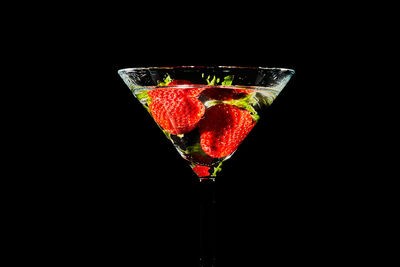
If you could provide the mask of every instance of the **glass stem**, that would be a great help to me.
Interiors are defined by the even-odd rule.
[[[216,255],[216,185],[214,180],[209,179],[205,179],[200,182],[199,188],[200,216],[200,267],[215,267]]]

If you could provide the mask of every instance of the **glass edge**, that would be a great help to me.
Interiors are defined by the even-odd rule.
[[[194,68],[205,69],[216,69],[220,68],[231,69],[249,69],[270,70],[274,70],[287,71],[291,72],[292,76],[295,72],[295,70],[287,68],[275,67],[271,67],[251,66],[171,66],[169,67],[143,67],[123,68],[118,70],[118,74],[122,75],[121,74],[138,70],[155,70],[172,69],[185,68],[189,69],[191,68],[196,69]]]

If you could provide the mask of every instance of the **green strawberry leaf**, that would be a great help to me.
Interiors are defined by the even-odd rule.
[[[216,85],[216,76],[214,75],[211,81],[210,79],[210,75],[209,75],[206,80],[207,81],[207,85]]]
[[[144,91],[142,91],[139,93],[135,93],[135,95],[139,101],[144,100],[142,99],[146,100],[149,96],[148,97],[148,93],[145,89]]]
[[[233,75],[229,75],[225,77],[224,76],[224,81],[220,84],[224,86],[228,86],[232,85],[233,80],[234,76]]]
[[[223,78],[225,79],[221,82],[221,79],[216,77],[215,74],[211,79],[211,77],[209,74],[206,79],[207,83],[207,85],[215,86],[216,85],[228,86],[232,85],[234,75],[229,75]],[[204,78],[204,72],[202,75],[202,78]]]
[[[166,78],[164,78],[163,82],[159,82],[158,85],[159,86],[166,86],[174,80],[169,76],[171,75],[167,74]]]
[[[214,170],[212,174],[211,173],[211,177],[215,177],[218,171],[219,173],[222,169],[221,168],[223,162],[220,162],[218,166],[213,168],[215,169]]]

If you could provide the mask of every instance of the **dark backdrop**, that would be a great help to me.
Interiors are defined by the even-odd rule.
[[[185,35],[167,41],[130,38],[126,36],[105,53],[100,50],[88,63],[94,69],[87,73],[90,81],[85,89],[91,92],[86,102],[89,117],[81,124],[87,130],[81,143],[85,150],[79,157],[86,173],[76,180],[82,190],[76,203],[86,225],[84,231],[79,225],[79,231],[88,235],[88,246],[94,246],[94,257],[119,257],[133,261],[145,260],[151,266],[165,262],[184,265],[195,262],[198,239],[198,183],[192,171],[161,132],[145,109],[139,104],[117,74],[117,69],[144,66],[207,65],[228,65],[295,68],[296,73],[254,130],[231,159],[225,163],[217,179],[218,223],[218,254],[220,265],[227,266],[238,262],[248,265],[280,259],[308,262],[313,260],[316,254],[326,257],[342,253],[333,243],[338,242],[343,246],[348,237],[343,235],[345,213],[349,212],[343,201],[347,196],[334,151],[340,143],[335,137],[340,131],[335,123],[335,115],[331,108],[333,103],[329,73],[325,68],[331,55],[312,46],[298,45],[301,40],[294,36],[279,40],[257,39],[229,39],[221,41],[213,39],[189,38]],[[82,234],[78,234],[77,243],[81,242]]]
[[[57,129],[61,136],[52,135],[54,128],[45,135],[52,145],[44,161],[39,164],[47,170],[42,179],[31,181],[40,190],[33,193],[39,202],[25,202],[32,214],[30,221],[38,222],[25,232],[37,238],[30,239],[33,247],[38,239],[45,243],[41,253],[32,255],[42,259],[51,254],[57,262],[105,263],[112,266],[132,265],[195,266],[198,241],[198,185],[195,175],[158,128],[150,116],[134,97],[118,75],[117,69],[146,66],[203,65],[229,65],[295,68],[296,73],[234,156],[225,163],[217,179],[218,231],[218,257],[220,266],[270,265],[274,261],[324,265],[333,262],[340,262],[348,255],[364,255],[354,248],[369,237],[362,233],[362,224],[355,218],[368,207],[357,197],[362,187],[354,163],[355,151],[359,148],[354,133],[348,129],[358,123],[347,110],[350,103],[344,95],[344,84],[353,77],[338,67],[350,63],[341,56],[342,43],[326,24],[323,32],[316,27],[318,19],[308,23],[289,15],[278,18],[271,16],[275,12],[254,11],[254,7],[247,12],[248,17],[211,15],[197,25],[193,23],[196,14],[163,15],[164,20],[153,24],[148,20],[130,16],[125,20],[119,17],[97,23],[91,20],[80,23],[56,40],[63,45],[51,51],[58,64],[51,84],[58,88],[47,95],[53,107],[61,107],[62,114],[53,115],[48,109],[44,114],[54,116],[53,122],[61,122]],[[55,91],[63,93],[55,97]]]

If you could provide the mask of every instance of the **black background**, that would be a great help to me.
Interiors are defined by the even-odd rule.
[[[113,261],[116,257],[133,262],[144,261],[151,266],[166,262],[179,265],[195,264],[198,241],[198,182],[186,162],[181,158],[144,109],[136,100],[117,74],[117,69],[141,66],[207,65],[229,65],[295,68],[296,73],[262,120],[231,159],[225,163],[217,181],[218,221],[218,260],[221,265],[267,263],[274,260],[311,262],[315,260],[316,253],[326,259],[337,259],[347,254],[345,249],[354,239],[346,233],[353,227],[351,220],[354,210],[348,206],[352,186],[342,172],[347,164],[345,156],[339,162],[336,153],[341,145],[341,128],[337,128],[340,112],[334,112],[332,97],[337,97],[331,89],[329,72],[321,62],[330,58],[320,50],[297,45],[298,40],[295,36],[275,41],[232,38],[221,42],[215,39],[189,38],[184,34],[165,43],[163,40],[126,38],[90,63],[95,68],[87,73],[90,80],[85,89],[91,92],[85,103],[88,117],[82,121],[82,134],[77,162],[82,167],[72,181],[79,189],[74,188],[73,206],[79,213],[72,212],[72,218],[79,219],[76,242],[82,246],[82,239],[89,243],[82,247],[89,247],[96,259],[105,257]]]
[[[31,153],[42,150],[45,157],[31,158],[30,171],[36,170],[38,179],[29,179],[25,184],[29,193],[18,211],[24,219],[18,221],[20,246],[39,250],[29,254],[31,261],[54,263],[104,263],[108,265],[137,265],[196,266],[198,239],[198,186],[195,175],[158,128],[150,116],[134,97],[118,75],[117,69],[146,66],[203,65],[231,65],[293,68],[296,73],[254,130],[243,143],[235,155],[225,163],[217,179],[218,225],[218,262],[220,266],[298,263],[312,264],[339,263],[349,256],[356,261],[373,257],[365,248],[373,237],[365,222],[371,219],[367,212],[373,207],[376,191],[363,190],[372,182],[360,173],[364,166],[354,159],[368,148],[360,141],[357,128],[363,118],[351,97],[357,87],[347,88],[357,74],[342,66],[361,67],[365,63],[357,58],[354,48],[344,35],[324,19],[325,11],[302,13],[295,8],[284,16],[271,6],[266,10],[256,6],[231,9],[208,10],[206,20],[200,11],[173,12],[170,7],[153,11],[152,7],[120,7],[103,12],[93,9],[85,10],[73,17],[76,23],[72,26],[70,16],[44,46],[50,61],[44,68],[55,73],[45,75],[53,89],[45,96],[50,108],[42,108],[47,119],[46,132],[34,141],[37,145]]]

